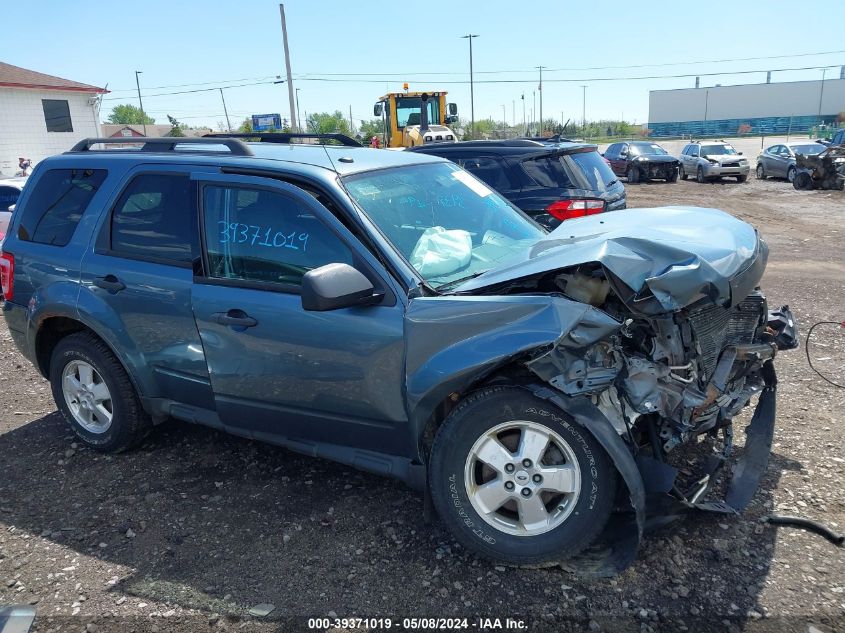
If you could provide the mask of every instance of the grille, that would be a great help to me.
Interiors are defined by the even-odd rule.
[[[724,167],[739,167],[739,163],[737,162],[728,162],[721,165]]]
[[[721,351],[726,346],[752,343],[756,329],[765,310],[765,297],[756,293],[749,296],[731,309],[725,309],[719,306],[710,306],[690,312],[689,321],[701,352],[700,363],[705,381],[709,381],[715,369]]]

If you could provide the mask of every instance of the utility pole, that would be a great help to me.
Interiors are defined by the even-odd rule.
[[[533,106],[531,112],[532,127],[535,136],[537,135],[536,124],[536,114],[537,110],[536,103],[536,90],[532,91],[533,97]]]
[[[584,133],[585,138],[586,136],[586,93],[587,85],[582,85],[582,126]]]
[[[219,89],[224,109],[225,117],[226,119],[228,132],[232,133],[232,130],[230,122],[226,104],[224,95],[222,87]]]
[[[349,110],[349,115],[350,131],[350,135],[354,135],[354,129],[352,115],[352,107],[350,103]]]
[[[505,104],[502,104],[503,112],[503,134],[504,134],[506,126],[507,126],[506,117],[506,108]]]
[[[822,101],[824,89],[824,85],[826,70],[826,68],[822,68],[822,77],[820,93],[819,102],[819,108],[818,112],[819,124],[823,123],[822,122]]]
[[[136,84],[139,101],[140,108],[142,117],[143,131],[145,137],[147,136],[146,123],[146,116],[144,113],[139,82],[139,74],[142,74],[143,71],[139,71],[135,70],[136,80]]]
[[[542,69],[545,67],[541,65],[536,67],[539,69],[539,83],[538,90],[540,93],[540,130],[540,136],[542,136],[543,130],[543,97],[542,88],[543,90],[542,81]]]
[[[295,131],[299,131],[298,126],[294,126],[294,121],[297,121],[297,110],[295,106],[294,90],[293,86],[289,51],[284,6],[281,2],[279,5],[280,10],[281,22],[285,59],[289,98],[289,104],[291,115],[291,123],[292,127],[297,127]]]
[[[474,138],[475,129],[474,126],[474,97],[473,74],[472,39],[480,36],[476,34],[469,34],[460,37],[463,39],[468,39],[469,43],[470,80],[471,100],[471,126],[470,137]]]
[[[299,105],[298,96],[300,89],[296,87],[295,95],[296,93],[296,125],[297,129],[301,132],[302,130],[301,121],[299,117],[300,108]],[[293,119],[291,124],[293,128]]]
[[[515,111],[515,100],[512,100],[512,126],[514,127],[516,126]]]

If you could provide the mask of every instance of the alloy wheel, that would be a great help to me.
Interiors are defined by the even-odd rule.
[[[570,445],[557,433],[538,423],[527,421],[512,421],[495,426],[479,437],[470,450],[465,463],[465,482],[467,495],[474,509],[487,523],[501,531],[518,536],[533,536],[547,532],[561,525],[573,511],[581,490],[581,475],[577,459]]]
[[[111,425],[114,411],[111,393],[100,373],[89,363],[79,360],[74,360],[66,365],[62,374],[62,391],[67,405],[76,422],[84,429],[90,433],[99,434],[106,432]]]

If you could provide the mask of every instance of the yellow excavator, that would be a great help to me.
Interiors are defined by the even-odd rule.
[[[404,92],[389,93],[381,97],[374,107],[374,116],[381,118],[383,122],[382,142],[384,147],[393,148],[411,147],[428,143],[459,140],[448,124],[458,121],[456,104],[446,102],[447,92],[408,92],[408,86],[406,82]]]

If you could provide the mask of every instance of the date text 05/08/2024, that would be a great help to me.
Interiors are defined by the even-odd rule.
[[[332,629],[353,629],[364,628],[372,630],[386,630],[393,629],[401,631],[460,630],[470,630],[487,631],[500,630],[525,631],[528,626],[524,619],[505,617],[507,618],[489,617],[463,618],[420,617],[400,618],[362,617],[329,617],[321,618],[308,618],[308,629],[321,631]]]

